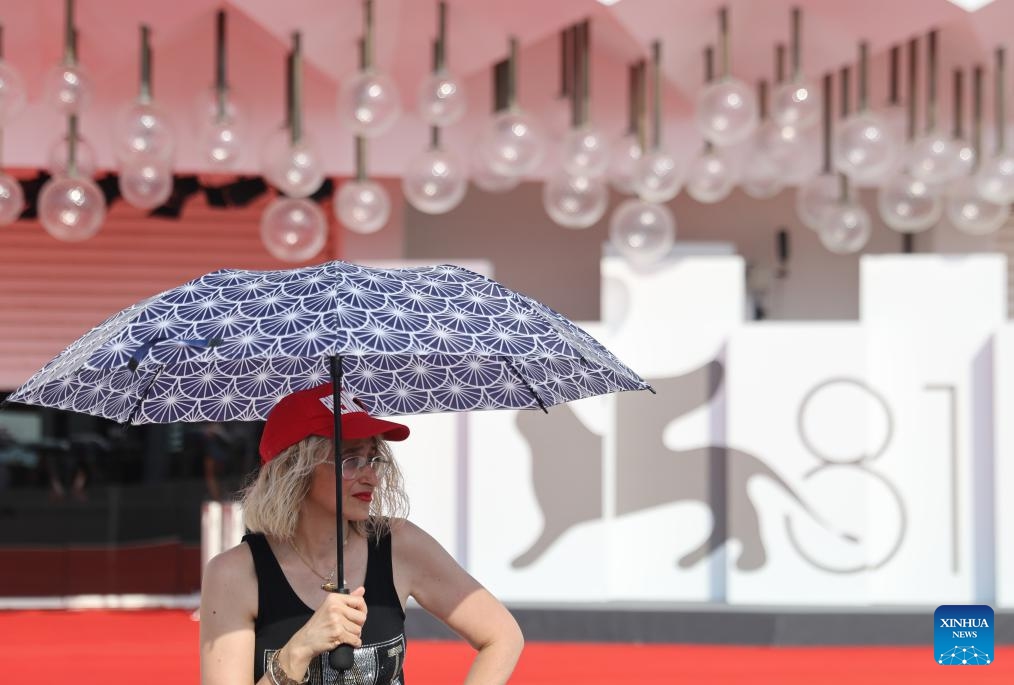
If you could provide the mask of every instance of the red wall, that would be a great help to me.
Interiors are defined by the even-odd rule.
[[[13,390],[79,336],[114,313],[138,301],[218,268],[277,269],[301,266],[276,260],[262,247],[259,231],[260,214],[270,198],[266,195],[246,208],[215,209],[207,206],[201,193],[190,198],[180,220],[152,218],[120,201],[114,204],[101,231],[92,239],[78,243],[61,242],[49,236],[37,221],[20,221],[0,228],[0,390]],[[333,217],[329,201],[323,207],[332,227],[329,243],[315,262],[338,258],[341,231]]]
[[[124,546],[113,548],[75,547],[48,549],[0,549],[0,596],[56,596],[86,594],[187,594],[200,591],[200,546],[184,546],[177,541],[153,544]]]

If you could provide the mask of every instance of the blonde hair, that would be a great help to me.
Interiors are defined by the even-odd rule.
[[[333,462],[334,453],[333,440],[318,436],[310,436],[283,451],[259,469],[242,492],[241,499],[245,527],[252,532],[262,533],[289,542],[294,538],[302,503],[309,490],[314,470],[319,465]],[[403,476],[386,441],[375,437],[376,453],[390,462],[374,491],[370,519],[350,522],[350,527],[361,536],[379,538],[389,531],[393,519],[408,516],[408,499],[404,489]]]

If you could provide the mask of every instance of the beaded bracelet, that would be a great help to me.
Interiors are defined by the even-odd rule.
[[[280,650],[274,652],[269,659],[268,664],[268,673],[272,681],[273,685],[304,685],[309,682],[309,668],[304,675],[302,680],[296,680],[289,677],[279,663],[279,656]]]

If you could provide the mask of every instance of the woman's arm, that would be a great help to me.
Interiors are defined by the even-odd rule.
[[[523,646],[523,637],[517,622],[505,607],[462,568],[432,537],[410,522],[405,521],[394,526],[393,545],[395,580],[400,592],[414,597],[421,606],[468,641],[478,652],[465,681],[466,685],[493,685],[507,682],[520,656]]]
[[[204,571],[200,609],[201,685],[248,685],[252,684],[255,646],[254,622],[257,611],[257,580],[248,546],[242,544],[213,558]],[[366,607],[363,597],[365,590],[361,587],[349,595],[329,594],[304,626],[297,631],[279,651],[279,664],[288,676],[297,681],[302,679],[313,657],[344,642],[358,648],[361,644],[361,630],[366,617]],[[274,685],[266,672],[256,685]]]
[[[257,607],[257,581],[248,545],[242,544],[211,559],[204,570],[201,593],[200,624],[201,685],[248,685],[253,682],[253,671],[255,642],[254,623]],[[269,678],[262,678],[258,685],[271,685]]]

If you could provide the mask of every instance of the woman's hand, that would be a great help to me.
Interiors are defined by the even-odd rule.
[[[279,663],[290,677],[301,679],[313,658],[321,653],[335,649],[340,644],[350,644],[353,648],[361,646],[362,627],[366,619],[367,607],[364,599],[365,587],[359,587],[350,594],[330,593],[303,627],[294,634],[282,649],[279,655]]]

